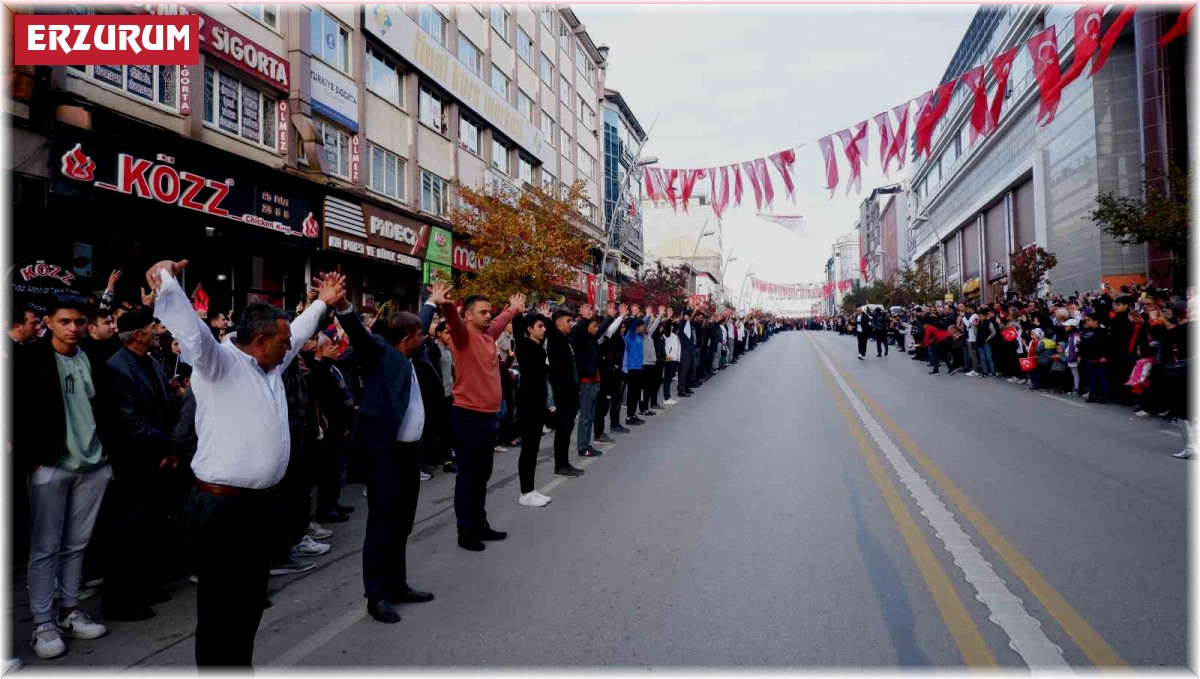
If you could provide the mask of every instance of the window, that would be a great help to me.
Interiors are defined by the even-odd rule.
[[[204,95],[202,116],[205,124],[226,134],[272,149],[276,148],[277,101],[247,82],[207,66],[204,70]]]
[[[491,86],[493,90],[507,101],[509,98],[509,78],[497,67],[493,63],[491,77]]]
[[[376,48],[368,45],[367,52],[367,88],[397,107],[404,108],[404,103],[403,73],[392,60],[386,57]]]
[[[595,206],[589,202],[585,202],[581,205],[580,210],[582,215],[589,223],[595,223]]]
[[[492,167],[507,175],[509,174],[509,148],[500,141],[493,139],[492,144],[492,159],[491,163]]]
[[[74,74],[89,79],[98,84],[118,91],[135,99],[177,112],[179,103],[178,92],[178,66],[109,66],[97,65],[95,66],[72,66],[68,69]]]
[[[559,37],[558,41],[561,49],[569,54],[569,50],[571,39],[571,31],[565,22],[561,22],[559,28]]]
[[[590,84],[592,76],[595,66],[584,49],[577,49],[575,56],[575,63],[578,70],[582,74],[587,78]]]
[[[422,181],[421,210],[431,214],[442,215],[446,212],[447,200],[445,183],[443,179],[426,171],[422,171]]]
[[[548,85],[553,85],[553,73],[554,69],[552,60],[543,52],[541,55],[541,59],[539,65],[539,69],[541,80]]]
[[[351,143],[350,134],[333,124],[323,120],[316,120],[323,142],[328,175],[350,180],[350,159]]]
[[[446,46],[447,41],[446,32],[448,22],[446,18],[431,5],[426,4],[419,6],[419,23],[424,31],[431,36],[441,45]]]
[[[518,107],[521,115],[531,123],[536,125],[537,121],[534,115],[535,108],[533,100],[522,91],[518,90]]]
[[[578,166],[581,173],[588,178],[595,178],[595,158],[581,147],[578,150]]]
[[[444,121],[444,104],[440,96],[423,86],[420,90],[419,115],[419,121],[444,135],[447,131]]]
[[[551,146],[553,146],[553,142],[554,120],[549,114],[542,110],[541,119],[541,131],[547,143]]]
[[[520,155],[518,159],[518,178],[524,182],[532,185],[534,181],[533,176],[533,164],[524,155]]]
[[[458,59],[472,71],[477,77],[481,77],[481,54],[478,48],[463,34],[459,32],[458,41]]]
[[[346,74],[350,74],[350,31],[339,22],[331,15],[316,7],[311,7],[310,12],[311,50],[314,56]]]
[[[480,128],[476,123],[463,115],[460,119],[460,130],[459,135],[460,143],[460,147],[465,149],[476,155],[480,155]]]
[[[563,157],[569,161],[571,158],[572,138],[566,131],[560,128],[560,150]]]
[[[556,178],[544,168],[542,170],[542,190],[546,193],[552,194],[557,183]]]
[[[578,113],[579,121],[585,125],[588,130],[595,130],[596,114],[585,102],[583,97],[578,97]]]
[[[368,187],[373,191],[402,202],[406,200],[406,184],[405,179],[406,161],[398,156],[375,145],[368,145],[368,153],[370,164]]]
[[[548,29],[552,28],[554,16],[556,12],[552,5],[546,5],[542,7],[541,14],[541,21]]]
[[[240,5],[234,5],[234,7],[268,27],[274,30],[278,30],[279,14],[280,4],[244,4]]]
[[[532,66],[532,53],[534,44],[532,39],[522,28],[518,27],[517,47],[518,56],[528,64]]]
[[[494,4],[490,6],[491,15],[490,16],[490,23],[493,29],[506,41],[508,40],[508,13],[503,6]]]
[[[569,108],[571,101],[571,86],[570,82],[566,76],[560,76],[560,100]]]

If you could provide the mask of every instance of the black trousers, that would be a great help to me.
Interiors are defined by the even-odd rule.
[[[270,494],[276,505],[273,511],[274,525],[268,539],[272,543],[271,556],[274,563],[288,562],[291,548],[297,545],[306,533],[311,517],[312,478],[310,474],[310,461],[305,460],[305,437],[303,428],[292,427],[290,431],[291,446],[288,464],[283,478]],[[314,455],[314,451],[309,451],[309,455]]]
[[[656,363],[643,368],[643,376],[644,382],[641,397],[641,409],[644,411],[649,410],[652,405],[658,405],[658,391],[663,375],[663,364]]]
[[[454,407],[451,412],[451,440],[459,470],[455,480],[454,506],[459,531],[488,527],[486,508],[487,484],[493,473],[496,413],[485,413]]]
[[[601,397],[597,399],[597,407],[594,425],[594,432],[597,437],[604,434],[604,420],[607,415],[611,425],[619,424],[622,389],[624,382],[624,374],[619,371],[612,371],[602,374],[602,384]]]
[[[315,444],[317,451],[317,514],[322,515],[335,511],[340,501],[340,493],[343,485],[342,477],[345,466],[346,437],[339,433],[326,432],[324,438]]]
[[[881,353],[884,355],[888,355],[888,346],[887,331],[884,329],[874,331],[877,353],[877,355]]]
[[[365,595],[369,600],[399,594],[406,590],[406,545],[414,523],[420,484],[420,461],[417,443],[395,442],[387,453],[364,452],[364,473],[368,495],[368,513],[363,552],[363,575]]]
[[[643,378],[642,370],[638,369],[630,369],[626,374],[626,419],[637,417]]]
[[[681,358],[679,372],[679,376],[678,391],[681,393],[687,391],[690,387],[692,382],[695,360],[695,351],[686,351],[681,351]]]
[[[270,542],[264,539],[271,529],[272,500],[267,491],[252,491],[242,496],[221,496],[195,490],[192,499],[193,530],[196,539],[197,619],[195,638],[196,664],[203,667],[251,666],[255,639],[267,596],[270,564]]]
[[[545,401],[544,393],[540,399],[527,402],[523,400],[519,402],[521,447],[518,463],[518,469],[520,481],[520,491],[523,495],[535,489],[535,475],[536,463],[545,422]]]
[[[154,583],[153,566],[168,556],[169,537],[163,534],[165,508],[156,499],[156,488],[153,479],[126,475],[113,480],[106,491],[104,502],[109,512],[109,523],[101,528],[108,540],[105,551],[106,561],[104,571],[104,607],[127,605],[143,605]]]
[[[569,455],[572,438],[575,433],[575,422],[579,408],[579,401],[578,386],[575,386],[575,393],[555,394],[556,420],[554,438],[555,469],[570,466]]]
[[[671,361],[663,364],[664,372],[663,371],[662,392],[664,401],[671,401],[671,385],[672,381],[675,376],[679,366],[679,362],[675,361]]]
[[[858,349],[858,354],[865,357],[868,343],[869,333],[857,333]]]

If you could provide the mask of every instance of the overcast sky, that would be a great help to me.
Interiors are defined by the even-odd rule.
[[[772,168],[776,214],[804,214],[809,236],[801,238],[754,217],[753,192],[746,183],[750,206],[725,213],[725,253],[735,246],[737,258],[726,272],[730,287],[736,287],[752,264],[757,277],[779,283],[821,281],[832,242],[854,226],[862,196],[844,193],[849,172],[838,144],[841,185],[832,201],[824,187],[824,167],[816,139],[872,117],[936,86],[979,5],[723,6],[578,5],[574,9],[596,42],[611,47],[606,85],[620,91],[644,128],[657,118],[644,154],[659,156],[661,168],[708,168],[758,158],[800,144],[796,167],[797,205],[788,204]],[[863,172],[863,192],[900,179],[883,180],[878,161],[878,136],[873,122],[870,128],[870,166]],[[678,234],[656,233],[647,226],[646,250]]]

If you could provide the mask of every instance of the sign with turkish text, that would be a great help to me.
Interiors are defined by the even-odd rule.
[[[452,264],[452,257],[453,239],[450,230],[435,226],[431,228],[425,259],[432,262],[448,266]]]
[[[279,92],[286,94],[290,87],[290,65],[287,59],[276,54],[247,38],[210,16],[200,15],[199,45],[203,51],[268,85]]]
[[[32,260],[17,263],[10,271],[11,287],[13,294],[13,306],[19,309],[29,309],[41,314],[46,312],[49,303],[53,302],[57,295],[78,295],[82,294],[74,287],[77,278],[70,268],[44,260]]]
[[[18,14],[13,17],[14,40],[13,61],[15,65],[77,66],[86,65],[122,66],[193,65],[199,63],[199,18],[195,16],[112,15],[46,15]]]
[[[358,103],[357,86],[352,80],[319,60],[311,59],[311,101],[314,112],[345,128],[352,133],[359,132],[358,117]]]
[[[340,252],[345,252],[369,259],[394,264],[398,264],[416,269],[422,269],[421,260],[386,248],[369,245],[366,240],[344,232],[334,232],[326,230],[324,245],[325,249]]]
[[[390,249],[411,256],[417,256],[426,250],[432,226],[373,205],[364,203],[362,207],[363,224],[367,234],[367,242],[377,247]]]

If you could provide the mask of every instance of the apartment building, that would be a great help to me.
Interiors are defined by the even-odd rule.
[[[602,102],[604,145],[604,188],[605,202],[604,219],[610,230],[609,246],[617,255],[609,275],[618,277],[623,284],[636,277],[643,267],[644,259],[643,220],[641,211],[637,207],[643,200],[643,185],[635,168],[638,153],[647,138],[647,134],[619,91],[605,88]],[[624,271],[633,275],[622,275]]]
[[[841,305],[847,291],[842,289],[839,283],[843,281],[850,281],[856,285],[862,285],[864,281],[861,264],[860,225],[856,225],[855,230],[847,233],[836,239],[831,248],[831,255],[827,260],[825,268],[825,280],[830,292],[823,299],[825,314],[834,315],[841,313]]]
[[[190,285],[202,281],[215,306],[223,311],[257,299],[290,307],[299,301],[312,272],[338,267],[355,282],[355,301],[369,308],[389,300],[411,309],[434,270],[460,277],[487,264],[447,219],[455,182],[506,189],[528,183],[558,190],[582,179],[587,199],[579,228],[595,242],[595,258],[564,293],[585,296],[587,271],[595,271],[602,253],[600,108],[606,62],[574,12],[569,7],[516,5],[197,5],[141,4],[74,8],[81,12],[201,14],[201,63],[186,67],[148,66],[14,69],[15,88],[4,98],[15,140],[11,163],[16,191],[14,254],[21,259],[88,263],[75,278],[81,289],[98,290],[111,268],[135,271],[163,257],[191,257]],[[61,13],[63,8],[9,5],[17,13]],[[53,230],[31,228],[46,223],[59,225]]]

